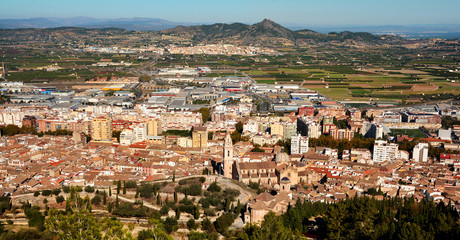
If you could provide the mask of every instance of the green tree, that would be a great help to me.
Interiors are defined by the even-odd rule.
[[[208,140],[212,140],[214,135],[214,132],[210,132],[212,131],[208,132]]]
[[[38,208],[38,206],[33,206],[35,207],[26,207],[24,211],[25,214],[28,220],[28,225],[31,227],[37,227],[37,229],[42,230],[44,229],[44,226],[45,218]]]
[[[214,182],[210,184],[207,190],[210,192],[219,192],[221,191],[221,187],[216,183],[218,182]]]
[[[122,223],[115,219],[109,218],[98,219],[90,214],[91,209],[91,205],[89,202],[89,198],[83,199],[78,196],[74,191],[66,201],[69,207],[68,211],[59,211],[55,209],[51,209],[48,217],[45,222],[46,229],[50,232],[56,235],[58,239],[132,239],[131,233],[128,232],[128,229],[124,229]]]
[[[126,183],[127,182],[123,181],[123,195],[126,195]]]
[[[167,215],[169,212],[169,206],[165,205],[163,205],[160,210],[159,212],[163,215]]]
[[[61,189],[53,189],[52,191],[55,196],[59,195],[61,191]]]
[[[175,211],[175,217],[178,221],[180,218],[181,212],[180,208],[176,208]]]
[[[89,193],[93,193],[95,190],[96,189],[92,186],[86,186],[84,189],[85,192]]]
[[[238,198],[237,206],[235,212],[238,216],[239,215],[241,214],[242,206],[239,199]]]
[[[211,118],[210,109],[208,108],[203,107],[199,109],[200,114],[201,112],[203,124],[210,120],[211,120]]]
[[[95,196],[91,199],[91,203],[95,205],[99,205],[101,202],[101,198],[97,195]]]
[[[218,232],[222,234],[226,234],[228,229],[233,223],[235,219],[235,217],[233,213],[226,212],[225,214],[224,212],[221,216],[217,218],[215,223],[215,227]]]
[[[215,227],[214,226],[210,220],[209,218],[204,218],[206,219],[203,219],[201,228],[202,230],[208,232],[206,233],[211,233],[211,232],[215,231]]]
[[[157,195],[157,199],[156,203],[157,205],[161,205],[161,198],[159,192]]]
[[[121,182],[119,179],[117,182],[117,195],[120,194],[121,186]]]
[[[103,200],[102,198],[103,202],[103,205],[106,205],[107,203],[107,193],[104,189],[103,196]]]
[[[198,227],[198,226],[194,219],[192,218],[190,218],[187,222],[187,226],[190,231],[192,230],[196,230]]]
[[[109,202],[108,204],[108,208],[107,209],[109,210],[107,210],[110,214],[113,210],[113,206],[112,202]]]
[[[430,240],[434,239],[432,235],[428,234],[423,230],[422,230],[420,226],[414,223],[404,222],[398,232],[397,237],[397,239],[401,239],[401,240],[405,239],[418,240]]]
[[[169,216],[171,217],[167,217],[164,222],[164,227],[165,231],[169,234],[173,232],[173,231],[177,231],[178,227],[178,223],[175,217]]]
[[[199,219],[200,215],[200,206],[198,204],[195,206],[194,213],[194,217],[195,219]]]
[[[243,123],[240,121],[236,123],[235,126],[236,131],[240,133],[240,134],[243,133]]]
[[[50,190],[43,190],[42,193],[43,196],[50,196],[52,193],[52,191]]]
[[[120,142],[120,139],[121,131],[113,131],[112,133],[112,137],[117,139],[117,142]]]
[[[60,195],[61,196],[56,196],[56,202],[59,204],[65,201],[65,200],[64,196]]]
[[[260,227],[253,224],[249,224],[245,226],[243,230],[240,234],[240,239],[246,239],[250,240],[254,239],[278,239],[283,240],[298,239],[302,237],[298,236],[295,236],[292,231],[284,226],[281,216],[277,216],[272,212],[267,213],[264,218],[262,222]]]

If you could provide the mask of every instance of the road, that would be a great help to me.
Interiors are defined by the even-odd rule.
[[[217,181],[217,182],[223,189],[228,188],[236,189],[240,191],[240,194],[238,198],[242,204],[243,204],[249,201],[252,197],[256,196],[256,193],[247,189],[248,188],[244,188],[237,184],[232,181],[235,181],[221,176],[210,176],[207,178],[211,181]]]
[[[143,203],[143,207],[144,205],[145,207],[159,211],[160,209],[160,207],[156,206],[144,201]],[[119,195],[118,196],[119,200],[126,202],[133,203],[136,201]],[[116,194],[112,194],[111,198],[114,199],[116,199]]]
[[[125,218],[117,217],[118,220],[122,222],[129,223],[138,223],[147,224],[148,222],[148,220],[147,219],[129,218]],[[9,220],[13,221],[13,224],[18,225],[28,225],[28,219],[26,218],[18,218],[14,219],[0,219],[0,222],[6,223],[7,220]]]

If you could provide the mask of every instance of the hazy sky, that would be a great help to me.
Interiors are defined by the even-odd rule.
[[[376,25],[441,24],[460,24],[460,0],[0,0],[0,18],[68,17],[83,16],[99,18],[144,17],[160,18],[173,21],[204,23],[225,22],[237,22],[252,23],[260,21],[265,18],[269,18],[280,23],[308,25]]]

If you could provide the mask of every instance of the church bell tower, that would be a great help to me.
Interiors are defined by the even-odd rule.
[[[233,158],[233,145],[231,137],[229,132],[227,132],[224,142],[223,153],[223,162],[224,166],[223,167],[224,173],[224,177],[228,178],[232,178],[233,166],[234,161]]]

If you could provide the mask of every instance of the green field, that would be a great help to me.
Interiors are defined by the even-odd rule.
[[[400,100],[402,94],[409,98],[419,98],[424,94],[460,94],[460,87],[449,84],[444,78],[440,77],[441,74],[448,74],[435,69],[426,68],[423,72],[418,70],[417,74],[413,74],[405,73],[417,69],[393,67],[398,71],[387,72],[381,71],[357,70],[349,66],[311,66],[305,67],[298,66],[294,67],[287,67],[256,69],[252,69],[244,72],[255,78],[256,82],[261,83],[268,83],[272,84],[276,82],[280,83],[293,81],[296,82],[305,81],[304,87],[318,92],[334,99],[339,100],[347,99],[352,100],[380,99],[391,100]],[[328,88],[320,86],[313,81],[323,81],[327,83]],[[429,90],[424,89],[423,86],[433,87],[430,85],[436,86]],[[265,78],[272,78],[275,80],[265,79]],[[314,83],[309,84],[310,80]],[[432,72],[437,75],[431,75]],[[419,88],[414,86],[421,86]]]
[[[398,135],[407,135],[408,137],[415,138],[423,138],[427,137],[425,133],[418,129],[391,129],[391,131],[390,135],[395,137]]]
[[[369,104],[365,103],[346,103],[345,105],[349,106],[347,107],[358,108],[366,108],[373,107]]]

